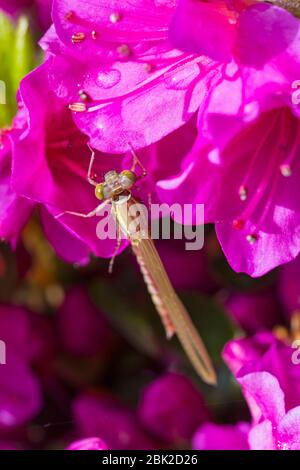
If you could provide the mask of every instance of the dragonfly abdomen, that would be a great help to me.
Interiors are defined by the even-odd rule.
[[[156,308],[159,314],[165,329],[167,338],[170,339],[174,335],[175,331],[174,326],[169,316],[168,311],[163,300],[162,299],[158,289],[155,284],[150,274],[144,261],[142,256],[140,256],[137,250],[135,250],[133,245],[133,250],[135,251],[136,257],[138,263],[149,293]]]

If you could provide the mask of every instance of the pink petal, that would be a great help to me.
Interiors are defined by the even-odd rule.
[[[65,229],[63,225],[56,220],[46,209],[42,208],[41,207],[40,214],[44,232],[47,238],[60,258],[69,263],[74,263],[84,265],[88,263],[90,258],[88,247],[79,239],[69,231]]]
[[[108,449],[105,443],[100,439],[96,437],[92,438],[88,438],[75,441],[70,444],[67,448],[67,450],[75,451],[78,450],[98,450],[96,451],[103,450],[108,450]]]
[[[294,408],[287,412],[287,413],[282,420],[279,425],[278,430],[278,434],[279,444],[284,447],[285,444],[289,449],[300,450],[300,405],[299,407]]]
[[[175,0],[162,0],[158,2],[154,0],[145,0],[142,2],[135,0],[129,2],[116,0],[109,1],[105,0],[89,0],[83,4],[81,0],[54,0],[53,5],[53,20],[58,34],[62,41],[79,52],[87,51],[91,54],[99,53],[102,44],[105,48],[105,43],[115,43],[138,42],[141,40],[150,40],[155,41],[166,38],[168,22],[174,10]],[[83,44],[72,45],[71,37],[79,31],[86,33],[86,39]],[[114,22],[110,20],[110,15],[116,13],[120,15],[120,21]],[[99,41],[92,40],[91,33],[94,30],[99,33]],[[74,21],[66,19],[71,12],[74,12]]]
[[[261,423],[256,425],[250,430],[248,439],[251,450],[277,450],[275,441],[273,435],[272,430],[273,432],[272,421],[266,420]]]
[[[248,450],[247,436],[250,427],[248,423],[240,423],[236,425],[218,425],[211,423],[206,423],[200,427],[193,437],[192,448],[198,450]]]
[[[254,416],[257,421],[259,417],[258,410],[262,418],[270,420],[274,426],[278,424],[285,414],[284,394],[276,377],[267,372],[254,372],[237,379],[246,394],[250,409],[254,412]]]
[[[1,217],[0,226],[0,238],[4,239],[11,242],[12,246],[15,246],[18,240],[21,231],[28,220],[34,207],[34,203],[27,199],[19,196],[11,187],[11,151],[8,137],[1,138],[0,136],[2,148],[0,148],[0,163],[1,167],[0,172],[0,213]]]
[[[299,31],[299,21],[289,12],[281,8],[271,5],[261,4],[251,6],[241,13],[238,24],[238,28],[236,49],[236,53],[242,62],[252,66],[261,67],[267,62],[285,51],[293,41]]]
[[[236,34],[236,24],[230,23],[227,15],[229,11],[218,2],[209,2],[189,0],[179,0],[178,6],[170,27],[170,36],[171,40],[175,46],[185,51],[209,56],[216,60],[225,61],[230,61],[232,56],[232,50],[234,45]]]
[[[39,382],[25,363],[20,358],[14,357],[8,350],[7,364],[1,365],[0,384],[0,430],[5,431],[23,425],[30,420],[39,412],[42,405],[42,397]]]

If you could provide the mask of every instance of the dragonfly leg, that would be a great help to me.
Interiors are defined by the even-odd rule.
[[[120,248],[122,239],[121,234],[120,226],[116,218],[116,227],[117,241],[115,249],[113,254],[110,260],[108,272],[110,273],[108,274],[112,274],[113,270],[114,262]]]
[[[133,159],[131,169],[132,172],[135,172],[136,167],[139,166],[142,172],[142,174],[141,178],[143,178],[147,176],[147,171],[139,159],[131,143],[129,143],[130,148]]]
[[[70,211],[65,211],[55,216],[56,220],[64,215],[69,214],[67,215],[72,215],[83,218],[90,218],[96,216],[109,202],[110,204],[110,200],[106,200],[100,204],[93,210],[88,213],[82,213]]]
[[[95,152],[88,143],[88,148],[89,148],[91,152],[91,156],[88,170],[87,177],[88,182],[92,185],[95,186],[98,184],[97,181],[94,180],[92,176],[92,170],[95,159]]]

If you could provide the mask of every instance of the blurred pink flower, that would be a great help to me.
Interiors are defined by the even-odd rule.
[[[18,450],[14,444],[14,443],[7,440],[1,440],[0,443],[0,450]]]
[[[1,9],[11,14],[15,14],[27,8],[32,4],[34,0],[0,0],[0,9]]]
[[[79,450],[108,450],[107,446],[106,445],[101,439],[97,438],[87,438],[85,439],[84,439],[72,442],[67,448],[67,450],[72,450],[70,451]]]
[[[65,300],[57,313],[58,326],[58,330],[60,341],[65,350],[74,355],[88,356],[100,353],[105,356],[112,345],[113,335],[111,328],[108,321],[102,312],[97,309],[93,304],[84,288],[76,286],[67,292]]]
[[[140,399],[138,410],[139,418],[145,429],[162,442],[179,446],[184,444],[188,444],[196,428],[202,423],[209,420],[209,413],[206,407],[202,396],[192,382],[185,376],[173,373],[166,373],[157,379],[151,382],[144,390]]]
[[[279,303],[276,294],[273,290],[266,290],[266,291],[250,293],[244,292],[233,292],[225,299],[224,304],[225,308],[232,320],[249,334],[253,334],[261,330],[270,329],[280,323],[280,316]]]
[[[212,423],[205,423],[198,429],[193,438],[192,448],[198,450],[249,450],[248,439],[248,435],[250,428],[249,423],[240,422],[236,425],[219,425]]]
[[[212,292],[217,287],[209,270],[209,263],[204,249],[196,251],[187,251],[185,248],[185,240],[177,240],[159,240],[156,244],[160,255],[172,283],[176,289],[193,290],[200,290],[206,292]]]
[[[82,393],[75,400],[73,404],[73,413],[80,435],[85,436],[99,436],[107,445],[110,450],[150,450],[156,448],[153,441],[145,432],[139,422],[134,412],[130,410],[112,397],[101,393],[95,394]]]
[[[34,0],[35,2],[35,8],[37,13],[37,17],[40,25],[43,30],[45,30],[50,27],[50,26],[52,22],[51,16],[52,4],[52,0]]]
[[[6,432],[28,423],[40,410],[42,406],[42,399],[39,381],[33,373],[26,361],[19,357],[14,357],[12,352],[8,357],[6,365],[1,365],[0,384],[0,432]],[[9,349],[9,342],[7,346]]]
[[[20,307],[0,305],[0,322],[1,340],[5,345],[5,363],[0,365],[1,370],[0,377],[0,431],[2,432],[14,429],[25,424],[29,421],[40,411],[42,404],[42,393],[40,387],[39,381],[31,368],[32,364],[41,360],[41,356],[43,356],[44,347],[40,340],[41,331],[33,330],[32,318],[30,313]]]
[[[51,24],[51,14],[52,0],[0,0],[0,8],[11,15],[16,16],[20,14],[26,14],[34,12],[38,20],[41,29],[45,31]]]

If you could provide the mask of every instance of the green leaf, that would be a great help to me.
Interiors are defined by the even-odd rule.
[[[148,296],[145,303],[140,304],[137,299],[132,297],[114,282],[110,282],[103,279],[98,279],[93,284],[91,288],[92,296],[99,307],[106,312],[116,329],[129,343],[141,353],[154,359],[158,359],[161,349],[159,339],[157,336],[157,332],[153,327],[156,323],[153,318],[157,319],[151,305],[147,302]]]
[[[234,328],[225,312],[217,302],[213,298],[198,292],[182,294],[181,297],[196,327],[205,343],[206,346],[214,362],[217,364],[221,362],[221,352],[226,342],[233,338],[234,334]]]
[[[20,16],[16,24],[2,12],[0,12],[0,61],[1,65],[0,74],[0,129],[10,125],[17,109],[16,94],[21,80],[34,66],[36,62],[35,55],[35,45],[30,33],[29,24],[28,19],[24,16]]]
[[[13,49],[12,53],[10,70],[11,70],[11,82],[12,88],[15,94],[19,86],[19,84],[22,78],[29,73],[29,71],[33,69],[35,60],[34,59],[35,52],[34,45],[30,32],[28,19],[24,16],[19,17],[15,31],[15,35],[13,45]]]
[[[10,109],[11,105],[10,71],[10,60],[12,49],[13,40],[14,34],[13,25],[6,15],[0,12],[0,59],[1,67],[0,72],[1,88],[2,94],[1,92],[0,117],[0,128],[10,123],[11,115]],[[1,96],[4,94],[6,96]]]

